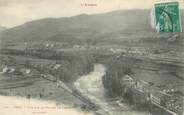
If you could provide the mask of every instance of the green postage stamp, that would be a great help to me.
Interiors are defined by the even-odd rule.
[[[159,3],[155,4],[154,8],[155,12],[154,15],[155,13],[155,21],[156,27],[158,32],[162,33],[169,32],[173,32],[173,33],[177,32],[181,32],[182,28],[181,30],[181,25],[180,18],[181,20],[180,14],[179,3],[177,2],[169,2],[165,3]]]

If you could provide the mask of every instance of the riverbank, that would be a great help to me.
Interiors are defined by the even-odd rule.
[[[143,112],[133,111],[130,106],[125,103],[121,102],[122,99],[120,97],[110,98],[108,97],[105,90],[103,86],[102,79],[102,78],[106,73],[106,68],[104,65],[100,64],[95,64],[94,67],[94,71],[89,73],[89,74],[81,76],[74,84],[74,85],[78,91],[82,93],[85,97],[87,97],[93,102],[99,106],[101,107],[101,108],[105,113],[102,114],[107,115],[105,114],[113,115],[148,115],[148,113],[147,112]]]

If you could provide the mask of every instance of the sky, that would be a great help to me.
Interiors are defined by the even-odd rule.
[[[155,3],[162,1],[169,1],[167,0],[0,0],[0,26],[2,26],[10,28],[15,26],[20,25],[26,22],[39,19],[51,17],[68,17],[84,13],[89,14],[94,14],[108,12],[116,10],[129,9],[151,9]],[[183,10],[184,6],[184,0],[176,0],[175,1],[179,1],[180,5],[180,6]],[[168,0],[170,1],[174,1],[174,0]],[[87,4],[87,6],[84,5]]]

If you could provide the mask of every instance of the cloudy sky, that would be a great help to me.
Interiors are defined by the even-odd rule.
[[[0,0],[0,26],[11,27],[13,27],[24,23],[28,21],[44,18],[51,17],[67,17],[72,16],[83,13],[91,14],[107,12],[115,10],[124,9],[148,9],[152,8],[155,2],[162,1],[167,1],[165,0]],[[180,6],[184,6],[184,0],[176,0],[180,2]],[[96,6],[83,6],[81,5],[86,3],[87,4],[93,4]]]

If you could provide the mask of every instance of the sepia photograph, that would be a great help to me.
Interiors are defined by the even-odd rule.
[[[184,115],[184,31],[184,0],[0,0],[0,115]]]

